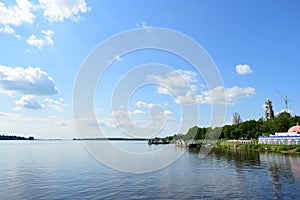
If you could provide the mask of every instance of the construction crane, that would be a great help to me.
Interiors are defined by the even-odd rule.
[[[279,90],[277,88],[276,90],[280,97],[284,100],[285,104],[285,111],[288,112],[289,112],[288,107],[288,102],[291,100],[288,100],[287,96],[283,96]]]

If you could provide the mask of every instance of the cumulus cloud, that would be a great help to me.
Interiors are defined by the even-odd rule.
[[[166,117],[169,117],[173,115],[173,113],[169,110],[164,110],[165,111],[161,112],[161,116],[162,115]]]
[[[6,33],[9,34],[15,34],[14,28],[13,30],[10,26],[6,25],[5,24],[4,28],[0,28],[0,32]]]
[[[198,96],[202,97],[202,102],[200,103],[222,104],[228,104],[233,105],[237,99],[245,98],[255,94],[255,88],[247,87],[243,88],[236,86],[229,88],[224,88],[223,86],[219,86],[207,91],[203,92]],[[224,93],[225,91],[225,95],[224,97]]]
[[[249,97],[255,94],[255,88],[247,87],[243,88],[236,86],[230,88],[226,88],[222,86],[218,86],[210,90],[204,91],[203,90],[200,94],[196,95],[190,91],[187,92],[185,96],[180,96],[175,99],[175,103],[180,104],[193,104],[197,103],[204,104],[222,104],[233,105],[235,104],[237,99],[239,99]]]
[[[0,92],[17,92],[26,95],[47,96],[57,94],[59,91],[57,87],[55,86],[54,81],[47,73],[43,71],[39,68],[35,68],[31,67],[25,68],[18,67],[14,68],[0,65]]]
[[[225,88],[224,86],[220,86],[213,88],[209,90],[199,91],[199,89],[204,88],[198,82],[196,73],[191,71],[181,70],[177,70],[171,72],[165,76],[156,76],[148,75],[148,80],[156,81],[159,85],[157,88],[157,93],[172,96],[174,97],[174,102],[177,104],[198,104],[196,103],[205,104],[226,104],[231,105],[235,104],[237,99],[245,98],[255,94],[255,88],[248,87],[242,88],[243,87],[234,86],[230,88]],[[196,88],[198,84],[200,87]]]
[[[36,47],[41,50],[44,45],[53,45],[54,43],[52,39],[53,31],[49,30],[44,30],[41,32],[45,35],[41,37],[32,34],[28,38],[28,35],[22,37],[20,34],[16,34],[15,28],[25,23],[29,24],[33,24],[34,22],[39,20],[37,14],[41,11],[46,19],[51,22],[62,22],[66,19],[72,20],[76,22],[78,21],[82,13],[86,13],[91,10],[86,4],[85,0],[39,0],[39,3],[34,4],[26,0],[16,0],[15,5],[10,6],[0,1],[0,33],[2,33],[14,35],[15,38],[20,39],[27,38],[26,41],[28,44]]]
[[[71,19],[75,21],[78,21],[80,12],[81,13],[85,13],[90,11],[91,10],[87,5],[85,1],[86,0],[39,0],[41,8],[43,8],[44,12],[44,15],[49,21],[54,22],[61,22],[65,20],[63,19]]]
[[[37,38],[37,36],[33,35],[32,35],[26,40],[29,45],[36,47],[40,50],[41,50],[44,45],[54,45],[54,43],[52,37],[52,35],[55,33],[51,30],[42,30],[41,32],[45,35],[41,38]]]
[[[143,111],[138,109],[139,110],[134,110],[132,113],[132,115],[142,115],[147,114]]]
[[[37,102],[36,97],[32,95],[25,95],[23,96],[22,96],[20,100],[18,100],[15,102],[17,107],[16,106],[15,110],[23,110],[23,108],[30,109],[35,109],[33,110],[41,109],[45,106],[44,105]]]
[[[59,111],[63,111],[64,109],[64,108],[68,107],[66,106],[68,105],[63,103],[64,99],[62,98],[60,98],[57,100],[47,97],[43,100],[48,103],[50,108],[52,108],[54,110]]]
[[[5,25],[11,25],[18,26],[22,24],[23,23],[27,23],[31,24],[34,22],[35,18],[35,16],[31,11],[33,7],[33,5],[27,0],[16,0],[16,5],[9,7],[8,7],[2,2],[0,2],[0,24]]]
[[[201,89],[203,87],[202,84],[199,84],[197,78],[198,75],[195,72],[186,70],[175,70],[168,73],[168,74],[164,76],[154,75],[149,75],[148,74],[147,79],[158,83],[157,92],[158,94],[162,94],[172,96],[174,96],[175,100],[173,101],[176,103],[193,104],[197,101],[195,97],[195,92],[199,89],[196,85],[201,85]]]
[[[13,35],[20,40],[21,36],[16,34],[14,28],[11,27],[14,26],[19,26],[23,23],[27,23],[31,24],[35,21],[35,16],[31,11],[33,7],[33,6],[29,1],[25,0],[17,0],[15,5],[10,7],[6,6],[3,2],[0,2],[0,33],[12,34]]]
[[[34,5],[27,0],[16,0],[16,5],[10,6],[10,7],[6,5],[2,2],[0,2],[0,25],[4,25],[4,26],[8,25],[19,26],[24,23],[28,23],[31,24],[35,21],[36,17],[34,12],[38,10],[43,10],[43,13],[46,18],[47,19],[52,22],[61,22],[65,19],[71,19],[78,22],[81,13],[87,13],[92,9],[87,6],[85,0],[39,0],[39,5]]]
[[[175,98],[174,102],[177,104],[190,104],[209,102],[210,104],[209,100],[211,99],[207,99],[207,97],[199,95],[197,97],[195,94],[192,90],[188,90],[185,95],[181,95],[175,96]]]
[[[194,71],[182,70],[174,70],[169,73],[165,76],[153,75],[148,75],[146,79],[157,82],[159,85],[157,88],[157,92],[160,94],[164,94],[172,96],[173,95],[180,95],[186,91],[188,90],[195,89],[196,87],[195,83],[197,83],[197,73],[193,72]]]
[[[146,103],[141,101],[137,101],[136,104],[137,107],[140,107],[151,108],[155,105],[151,103]]]
[[[236,66],[236,72],[241,75],[252,74],[253,72],[253,71],[249,65],[245,64],[239,64],[237,65]]]

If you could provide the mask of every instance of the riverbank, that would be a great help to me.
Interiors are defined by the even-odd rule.
[[[299,154],[300,156],[300,145],[290,145],[268,144],[259,144],[257,143],[258,141],[254,139],[252,140],[233,140],[219,139],[216,143],[216,141],[198,140],[185,141],[181,139],[179,140],[171,141],[178,146],[189,148],[199,148],[208,144],[212,145],[215,148],[221,148],[225,149],[226,148],[233,149],[250,150],[262,152],[268,152],[292,154]]]
[[[252,144],[234,143],[229,142],[231,143],[224,141],[226,142],[221,142],[216,144],[214,147],[217,148],[222,148],[241,149],[252,150],[256,151],[265,152],[286,153],[293,154],[300,154],[300,145],[284,145],[266,144]]]

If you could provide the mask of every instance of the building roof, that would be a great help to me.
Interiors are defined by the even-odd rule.
[[[300,132],[300,127],[298,123],[296,123],[298,124],[292,127],[288,130],[289,133],[296,132]]]

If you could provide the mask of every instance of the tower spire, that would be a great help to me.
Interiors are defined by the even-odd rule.
[[[266,109],[265,114],[265,116],[267,120],[273,119],[274,117],[274,113],[273,109],[272,102],[268,97],[265,103],[265,111]]]

